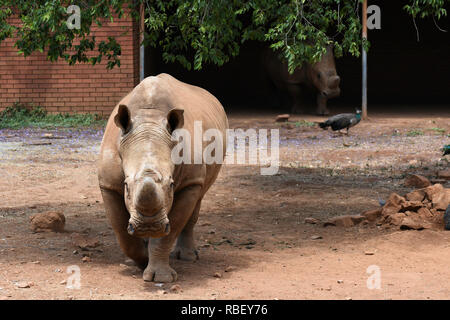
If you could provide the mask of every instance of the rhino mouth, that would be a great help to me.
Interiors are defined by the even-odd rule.
[[[134,212],[130,217],[127,229],[128,234],[139,237],[146,238],[157,238],[165,236],[170,233],[170,224],[164,209],[151,217],[145,216],[138,212]]]

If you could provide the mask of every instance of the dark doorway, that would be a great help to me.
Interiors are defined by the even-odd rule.
[[[381,30],[369,30],[369,38],[371,45],[368,55],[368,92],[369,108],[379,108],[379,105],[389,105],[399,111],[416,107],[420,109],[430,105],[446,110],[450,110],[450,25],[448,17],[436,22],[440,28],[449,32],[441,32],[432,19],[416,20],[420,41],[417,41],[417,34],[412,18],[402,8],[404,4],[402,1],[371,1],[370,4],[377,4],[381,9]],[[256,111],[263,110],[281,112],[290,110],[280,110],[279,103],[274,89],[267,77],[262,66],[261,55],[264,45],[260,43],[248,43],[242,46],[240,55],[222,67],[206,66],[200,71],[189,71],[177,64],[167,64],[163,62],[160,50],[146,48],[145,76],[166,72],[185,82],[203,87],[215,95],[222,103],[227,110],[243,108]],[[329,105],[332,113],[338,109],[354,108],[360,106],[361,96],[361,59],[349,56],[345,56],[336,60],[337,71],[341,78],[341,96],[330,100]]]

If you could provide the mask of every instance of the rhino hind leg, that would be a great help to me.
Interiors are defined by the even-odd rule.
[[[127,229],[129,215],[124,203],[122,196],[114,191],[104,189],[100,189],[104,203],[107,216],[110,222],[119,244],[123,252],[136,263],[136,265],[144,270],[148,263],[148,256],[144,240],[130,235],[128,234]]]
[[[197,203],[191,217],[186,224],[183,230],[179,236],[177,240],[176,246],[174,250],[171,254],[172,257],[180,260],[191,261],[195,261],[199,259],[198,251],[197,251],[194,238],[194,227],[197,222],[201,205],[201,198]]]
[[[149,262],[143,274],[143,279],[146,281],[163,282],[172,282],[177,280],[177,274],[175,270],[170,267],[169,262],[170,253],[175,241],[181,233],[188,222],[191,218],[193,213],[196,208],[201,190],[201,185],[194,185],[185,188],[176,195],[169,217],[171,228],[169,235],[161,238],[151,239],[149,245]]]

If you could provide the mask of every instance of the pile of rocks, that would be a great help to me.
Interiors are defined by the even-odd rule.
[[[369,220],[376,221],[382,224],[388,224],[397,226],[401,229],[413,229],[418,230],[432,228],[443,229],[444,223],[444,215],[447,208],[450,204],[450,189],[444,187],[440,184],[436,184],[423,188],[417,189],[403,196],[401,196],[396,193],[392,193],[384,205],[384,206],[376,210],[369,211],[362,214]]]

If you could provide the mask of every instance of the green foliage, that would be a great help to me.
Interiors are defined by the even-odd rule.
[[[418,129],[413,129],[409,131],[406,134],[406,136],[413,137],[417,136],[421,136],[425,134],[424,133],[422,130]]]
[[[139,20],[139,9],[142,3],[146,13],[144,22],[147,28],[143,41],[143,45],[162,48],[165,62],[177,62],[189,69],[201,69],[204,64],[222,65],[238,54],[240,46],[246,41],[253,40],[265,42],[272,48],[278,50],[287,61],[290,71],[305,62],[317,62],[326,50],[326,45],[333,45],[336,57],[348,54],[359,57],[362,45],[368,50],[369,43],[361,39],[360,13],[362,0],[174,0],[33,0],[0,0],[0,42],[6,38],[17,36],[16,46],[21,54],[28,56],[34,51],[47,52],[48,59],[52,61],[62,58],[72,64],[83,62],[95,64],[106,58],[108,69],[120,64],[121,45],[111,36],[107,41],[98,41],[89,33],[93,24],[101,26],[103,21],[130,15]],[[414,18],[422,18],[431,17],[438,20],[448,14],[445,8],[450,0],[405,0],[404,10]],[[69,15],[65,9],[73,3],[81,8],[81,29],[68,29],[66,23]],[[23,23],[19,26],[10,25],[8,18],[14,15],[18,15]]]
[[[434,127],[429,130],[431,130],[435,132],[437,134],[439,134],[444,135],[446,131],[444,128]]]
[[[55,127],[99,127],[104,126],[105,122],[99,115],[93,114],[71,114],[67,113],[49,114],[43,108],[38,106],[30,108],[16,102],[13,106],[8,107],[0,113],[0,129],[17,129],[27,127],[52,128]]]
[[[295,126],[298,127],[312,127],[316,126],[316,123],[312,122],[302,119],[300,120],[295,122]]]

